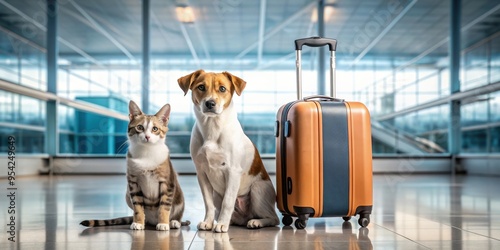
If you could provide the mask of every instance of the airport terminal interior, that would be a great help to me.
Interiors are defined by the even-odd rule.
[[[500,249],[500,83],[500,0],[371,0],[261,0],[257,1],[227,0],[204,1],[200,0],[0,0],[0,220],[1,228],[0,249],[473,249]],[[327,46],[317,48],[305,47],[301,51],[302,96],[335,94],[335,98],[364,103],[370,112],[371,138],[365,138],[372,149],[372,194],[373,199],[369,225],[361,225],[360,214],[345,221],[342,217],[310,217],[304,228],[294,222],[290,223],[278,208],[279,225],[257,229],[231,225],[227,233],[198,230],[197,225],[204,220],[205,207],[194,164],[190,154],[190,141],[196,118],[191,93],[184,94],[177,79],[200,69],[210,72],[228,72],[246,81],[245,89],[231,100],[242,128],[258,150],[274,187],[278,190],[277,157],[276,121],[280,107],[297,99],[296,51],[293,40],[314,36],[334,38],[337,44],[333,60]],[[79,224],[84,220],[131,216],[134,212],[126,204],[129,101],[134,101],[146,114],[154,114],[167,103],[171,106],[166,143],[185,198],[184,219],[191,224],[167,231],[157,231],[153,224],[142,230],[133,230],[127,225],[88,228]],[[334,90],[330,84],[332,67],[336,81]]]

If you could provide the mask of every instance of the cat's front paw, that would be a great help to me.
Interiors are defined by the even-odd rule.
[[[168,231],[170,228],[169,224],[165,223],[159,223],[158,225],[157,223],[156,229],[159,231]]]
[[[229,225],[228,224],[218,223],[215,227],[213,231],[217,233],[226,233],[228,231],[229,227]]]
[[[133,222],[130,227],[130,229],[135,230],[144,230],[145,228],[144,224],[140,224],[140,223]]]
[[[247,228],[252,229],[261,228],[265,226],[262,221],[263,220],[254,219],[249,221],[248,220],[247,227]]]
[[[213,227],[213,221],[211,222],[203,221],[205,222],[200,222],[197,227],[199,231],[200,230],[211,230]]]
[[[181,227],[181,223],[179,221],[175,220],[171,220],[170,223],[170,228],[175,229],[177,229]]]

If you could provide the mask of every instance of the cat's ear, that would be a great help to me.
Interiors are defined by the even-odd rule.
[[[169,116],[170,116],[170,112],[171,108],[169,104],[165,104],[156,114],[155,116],[161,121],[162,121],[165,126],[168,124]]]
[[[139,107],[134,101],[130,101],[129,104],[129,118],[131,122],[134,118],[135,117],[139,115],[142,115],[143,113]]]
[[[183,91],[185,96],[193,84],[193,83],[200,75],[205,73],[206,72],[202,69],[200,69],[188,75],[182,77],[177,80],[180,87]]]

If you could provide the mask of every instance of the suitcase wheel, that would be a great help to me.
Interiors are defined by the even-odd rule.
[[[293,222],[293,218],[291,216],[287,215],[283,215],[282,222],[285,226],[290,226]]]
[[[305,220],[297,219],[295,222],[295,227],[298,229],[303,229],[305,228],[307,224],[307,220]]]
[[[358,219],[358,224],[362,227],[367,227],[369,225],[370,221],[369,214],[361,214],[359,220]]]
[[[297,219],[295,221],[295,227],[298,229],[304,229],[306,227],[308,219],[310,215],[311,214],[307,213],[305,214],[299,214]]]
[[[348,221],[352,218],[349,216],[345,216],[347,217],[343,217],[341,218],[345,221]]]

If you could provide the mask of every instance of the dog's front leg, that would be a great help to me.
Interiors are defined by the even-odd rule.
[[[200,230],[210,230],[213,228],[215,213],[215,209],[213,197],[213,188],[210,183],[208,178],[204,172],[200,172],[197,174],[198,180],[204,201],[205,207],[205,216],[204,221],[199,223],[197,227]]]
[[[224,231],[224,233],[228,231],[232,215],[234,211],[234,208],[238,193],[241,179],[241,171],[237,168],[233,168],[228,170],[226,177],[226,188],[222,202],[221,206],[221,210],[218,217],[216,227],[215,225],[214,231],[219,233]]]

